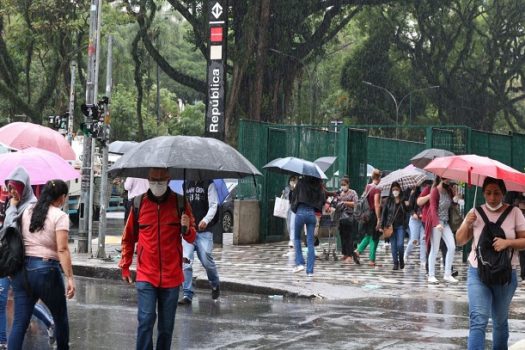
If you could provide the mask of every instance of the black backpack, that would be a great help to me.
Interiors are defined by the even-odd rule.
[[[368,190],[370,191],[365,191],[355,204],[353,210],[353,216],[355,220],[359,223],[365,223],[369,221],[370,219],[371,213],[369,204],[368,200],[368,196],[370,192],[372,189]]]
[[[503,285],[509,283],[512,277],[512,267],[511,262],[513,254],[513,249],[509,256],[509,249],[498,252],[493,249],[493,240],[497,237],[506,239],[505,233],[501,227],[501,225],[509,213],[510,213],[514,207],[510,206],[503,212],[495,223],[490,222],[481,206],[475,208],[482,218],[485,224],[480,236],[476,249],[476,257],[478,264],[478,273],[481,281],[487,285]]]
[[[12,276],[22,269],[24,265],[25,255],[24,243],[21,232],[15,227],[8,227],[0,241],[0,278]]]

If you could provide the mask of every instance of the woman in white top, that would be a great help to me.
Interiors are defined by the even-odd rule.
[[[68,191],[67,184],[61,180],[50,180],[44,187],[41,195],[36,204],[28,207],[22,214],[21,231],[23,235],[26,256],[24,269],[13,276],[12,285],[14,293],[14,320],[7,347],[11,350],[22,349],[24,337],[36,302],[41,299],[50,310],[55,322],[57,349],[69,349],[69,331],[66,298],[72,298],[75,293],[75,285],[72,268],[71,257],[68,246],[69,216],[59,208],[64,205]],[[67,286],[65,289],[62,270],[67,279]]]
[[[485,224],[481,216],[476,214],[475,210],[470,210],[456,234],[457,245],[463,245],[473,238],[472,250],[468,258],[469,264],[467,287],[469,304],[469,326],[468,349],[484,349],[486,328],[491,315],[493,323],[493,349],[507,349],[509,333],[508,328],[508,316],[509,306],[517,286],[516,272],[515,268],[519,264],[517,251],[509,255],[513,257],[511,262],[513,269],[510,283],[486,285],[480,278],[478,272],[478,262],[476,256],[476,251],[479,239]],[[518,208],[514,207],[502,223],[501,227],[505,233],[505,238],[495,238],[493,245],[495,251],[499,252],[507,249],[511,250],[525,249],[525,219],[522,213]],[[501,214],[507,209],[508,205],[503,203],[503,198],[506,192],[506,187],[502,180],[487,177],[482,185],[483,193],[486,203],[481,206],[489,221],[496,222]]]

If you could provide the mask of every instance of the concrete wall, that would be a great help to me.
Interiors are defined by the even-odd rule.
[[[250,199],[241,200],[237,199],[234,202],[234,217],[233,240],[233,245],[242,245],[259,243],[260,215],[260,210],[259,201]]]

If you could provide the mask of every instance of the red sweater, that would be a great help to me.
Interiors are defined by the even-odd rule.
[[[182,284],[184,280],[182,266],[183,262],[182,243],[182,238],[180,230],[180,217],[178,213],[177,198],[176,194],[170,191],[169,195],[158,203],[154,198],[150,198],[149,193],[143,197],[140,209],[138,222],[139,226],[138,234],[134,235],[134,212],[131,210],[124,229],[122,240],[122,255],[119,266],[122,270],[122,276],[127,278],[130,274],[129,268],[133,259],[135,243],[137,243],[137,272],[136,281],[149,282],[155,287],[166,288],[173,288]],[[185,212],[190,218],[190,225],[183,239],[192,244],[196,236],[195,221],[190,206],[186,201],[185,206]]]

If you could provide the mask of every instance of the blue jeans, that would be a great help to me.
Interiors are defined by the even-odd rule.
[[[411,216],[409,220],[409,226],[410,236],[405,253],[405,260],[408,260],[409,257],[415,244],[414,243],[415,241],[419,241],[419,252],[420,250],[419,259],[420,263],[423,264],[426,262],[426,253],[425,232],[425,228],[420,219],[415,219]]]
[[[172,337],[175,321],[175,317],[179,291],[179,287],[171,288],[158,288],[147,282],[136,282],[136,286],[138,299],[138,324],[136,350],[149,350],[153,349],[153,329],[157,317],[156,312],[158,303],[158,323],[157,328],[158,332],[156,350],[169,350],[171,346]]]
[[[391,247],[393,260],[394,265],[399,265],[400,259],[402,259],[404,255],[404,240],[405,230],[403,225],[395,227],[392,235],[390,238]]]
[[[65,290],[63,278],[59,262],[54,260],[45,260],[41,258],[26,257],[25,262],[25,269],[27,273],[23,270],[17,273],[12,280],[12,286],[14,294],[14,318],[11,333],[9,336],[8,347],[10,349],[18,350],[22,348],[24,337],[32,315],[35,303],[40,299],[46,304],[50,311],[55,323],[56,340],[58,349],[69,349],[69,330]],[[27,285],[30,289],[29,294],[26,288]]]
[[[183,266],[184,277],[183,290],[184,296],[191,300],[194,294],[193,287],[193,272],[194,252],[196,251],[197,255],[207,274],[208,279],[213,289],[217,288],[220,284],[219,277],[216,265],[212,255],[213,245],[213,236],[211,232],[199,232],[193,244],[189,243],[182,239],[183,247],[183,257],[189,260],[189,263],[184,263]]]
[[[305,263],[301,247],[301,231],[303,226],[306,225],[307,252],[306,274],[313,274],[315,260],[314,237],[315,226],[317,222],[313,208],[300,204],[297,209],[295,219],[295,232],[294,237],[295,259],[296,265],[305,265]]]
[[[508,326],[508,318],[509,306],[517,287],[517,278],[516,271],[513,270],[511,283],[504,285],[498,285],[488,286],[481,281],[479,277],[477,268],[469,266],[468,273],[467,285],[469,305],[469,326],[468,349],[473,350],[484,349],[486,329],[490,315],[492,317],[493,327],[493,349],[507,349],[509,333]]]
[[[5,344],[7,341],[7,305],[9,288],[10,284],[10,280],[6,277],[4,278],[0,278],[0,344]]]

